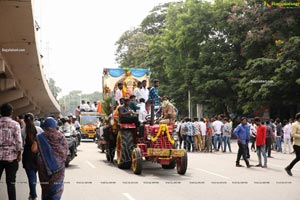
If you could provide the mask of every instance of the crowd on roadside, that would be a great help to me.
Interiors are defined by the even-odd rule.
[[[250,154],[250,150],[257,153],[258,159],[258,163],[255,167],[267,168],[267,158],[274,158],[271,154],[272,150],[286,154],[296,153],[296,158],[285,169],[288,174],[292,176],[291,170],[296,163],[300,160],[300,113],[295,115],[295,120],[290,119],[281,121],[278,117],[274,122],[272,119],[263,121],[258,117],[252,119],[248,119],[244,117],[241,118],[239,124],[233,130],[233,123],[231,119],[219,115],[210,119],[208,118],[195,119],[185,118],[177,123],[177,132],[179,136],[179,149],[183,148],[189,152],[216,152],[221,151],[225,153],[228,147],[229,152],[232,152],[231,147],[231,137],[235,137],[237,139],[238,149],[236,163],[236,167],[242,167],[240,160],[242,156],[248,168],[253,166],[249,163]],[[291,146],[293,142],[293,153]],[[262,164],[262,157],[264,158],[264,162]]]
[[[233,134],[233,121],[229,118],[219,115],[212,118],[201,118],[200,120],[197,118],[191,119],[187,117],[181,120],[176,122],[177,126],[177,131],[180,137],[180,147],[192,152],[216,152],[220,150],[220,148],[222,152],[227,152],[227,146],[230,153],[231,151],[231,144],[230,140],[232,136],[233,138],[237,137]],[[268,157],[272,157],[271,154],[271,150],[284,153],[292,153],[292,148],[291,148],[293,140],[291,136],[291,129],[293,121],[292,119],[280,121],[278,117],[275,121],[271,119],[263,121],[262,124],[267,125],[267,143],[266,145],[268,153]],[[247,142],[250,146],[250,151],[256,152],[256,132],[257,126],[254,121],[254,118],[247,119],[247,124],[250,129],[250,138]],[[247,153],[248,157],[250,157],[250,153]],[[247,151],[249,152],[249,147]]]

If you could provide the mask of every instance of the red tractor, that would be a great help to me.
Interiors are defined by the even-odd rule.
[[[186,151],[182,149],[177,149],[176,141],[174,139],[175,130],[173,125],[162,124],[146,125],[144,127],[144,135],[138,135],[136,129],[135,124],[120,124],[116,142],[117,158],[117,164],[119,168],[124,169],[132,169],[135,174],[141,174],[142,168],[143,156],[147,161],[151,161],[156,163],[161,164],[163,169],[174,169],[177,165],[177,174],[183,175],[186,173],[188,160]]]

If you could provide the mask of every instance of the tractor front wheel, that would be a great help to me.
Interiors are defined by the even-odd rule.
[[[135,148],[132,152],[132,169],[135,175],[136,174],[141,174],[142,170],[142,153],[140,148]]]
[[[186,173],[187,167],[188,158],[187,157],[187,153],[185,150],[184,155],[184,156],[180,158],[177,159],[177,173],[181,175],[184,175]]]

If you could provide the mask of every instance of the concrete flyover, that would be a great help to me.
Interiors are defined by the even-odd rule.
[[[32,0],[18,0],[14,1],[10,0],[1,0],[0,3],[0,104],[10,102],[14,108],[14,115],[20,115],[29,112],[31,112],[42,117],[53,115],[59,115],[60,111],[60,106],[52,94],[48,85],[40,60],[36,36],[36,32],[38,28],[34,20]]]

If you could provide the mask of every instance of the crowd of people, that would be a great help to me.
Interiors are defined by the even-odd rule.
[[[267,168],[267,158],[274,158],[271,154],[272,150],[286,154],[296,153],[296,157],[291,164],[286,167],[285,169],[290,176],[292,175],[291,170],[295,164],[300,160],[299,150],[300,138],[300,113],[298,113],[293,121],[292,119],[282,121],[282,123],[278,117],[275,121],[271,120],[262,121],[259,117],[252,119],[248,119],[243,116],[240,120],[240,124],[233,129],[233,122],[229,119],[220,115],[210,119],[206,118],[201,118],[199,121],[197,117],[192,120],[189,118],[184,118],[181,122],[177,122],[177,132],[179,136],[179,148],[183,148],[189,152],[216,152],[221,151],[225,153],[228,147],[229,152],[232,152],[231,147],[231,137],[237,138],[238,150],[236,162],[236,167],[242,167],[240,161],[242,156],[248,168],[253,166],[249,163],[250,154],[250,150],[257,153],[258,159],[258,163],[255,167]],[[291,150],[291,144],[292,142],[294,151]],[[263,157],[264,161],[262,164],[262,158]]]
[[[137,87],[133,91],[129,98],[123,95],[122,91],[123,85],[122,81],[118,83],[118,87],[114,95],[114,100],[115,108],[113,114],[114,119],[122,123],[135,123],[136,127],[141,127],[147,122],[149,122],[149,118],[147,118],[151,113],[151,105],[154,105],[154,110],[156,117],[156,122],[161,123],[174,124],[177,116],[176,110],[175,106],[171,103],[169,98],[167,96],[159,97],[158,92],[159,80],[155,79],[151,88],[147,89],[147,81],[145,80],[137,83]]]
[[[28,179],[29,191],[29,200],[36,200],[38,195],[36,191],[37,181],[37,175],[38,175],[42,192],[41,196],[43,200],[61,199],[63,191],[63,187],[65,168],[65,163],[67,156],[68,146],[65,137],[62,132],[58,131],[57,121],[53,117],[49,117],[44,120],[41,129],[39,120],[35,120],[35,116],[31,113],[27,113],[24,117],[15,118],[15,121],[12,117],[13,109],[11,105],[6,103],[1,106],[0,131],[0,180],[4,169],[6,174],[6,179],[7,191],[9,200],[21,199],[16,197],[16,175],[19,168],[19,163],[21,160]]]

